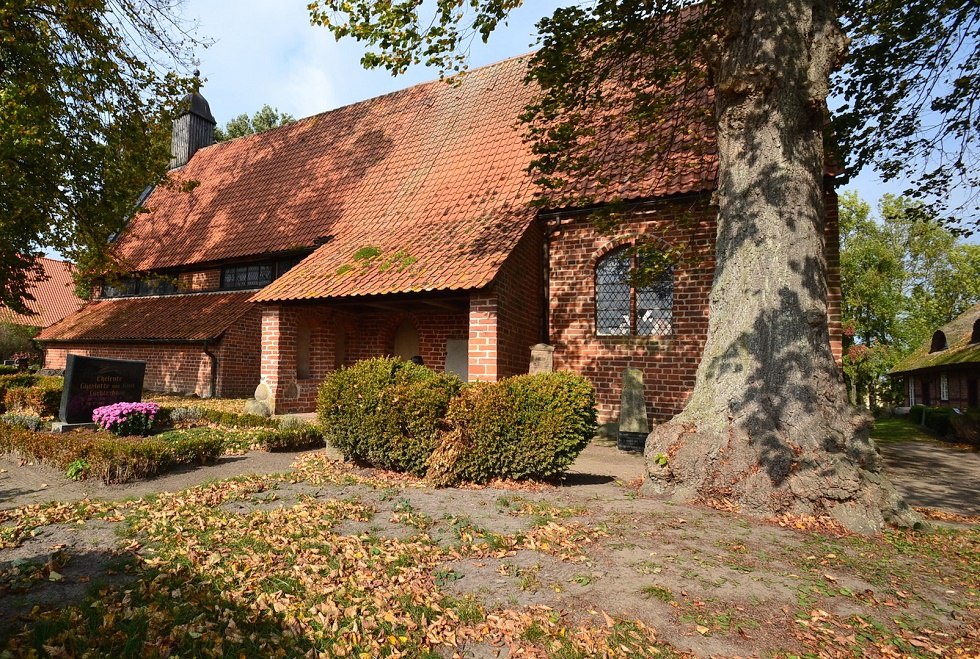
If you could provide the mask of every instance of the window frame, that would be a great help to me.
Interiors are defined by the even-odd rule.
[[[613,248],[596,258],[593,268],[593,332],[596,337],[607,338],[623,338],[634,339],[641,338],[654,339],[672,336],[674,329],[674,302],[675,282],[673,265],[668,267],[663,278],[659,282],[669,281],[669,308],[663,307],[659,311],[669,311],[667,322],[669,328],[667,332],[656,333],[651,329],[651,333],[640,333],[641,320],[639,316],[640,305],[639,300],[642,293],[654,288],[639,288],[627,279],[625,282],[615,282],[619,285],[625,284],[629,289],[628,314],[628,329],[625,333],[603,332],[600,326],[600,292],[599,275],[600,269],[609,259],[622,258],[623,253],[627,253],[629,260],[628,275],[636,271],[639,266],[640,254],[628,252],[635,244],[625,244]]]

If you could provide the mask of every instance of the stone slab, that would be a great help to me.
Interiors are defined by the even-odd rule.
[[[93,409],[120,402],[141,402],[146,363],[141,361],[98,358],[72,354],[67,354],[64,388],[59,411],[59,419],[68,424],[91,423]]]

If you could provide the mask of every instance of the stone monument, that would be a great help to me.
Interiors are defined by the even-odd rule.
[[[529,374],[550,373],[554,371],[554,346],[541,343],[531,346],[531,356],[529,368]]]
[[[646,411],[644,389],[643,374],[642,370],[634,368],[627,368],[622,374],[622,383],[620,413],[617,447],[621,450],[642,453],[645,447],[645,442],[650,429]]]
[[[57,428],[64,431],[74,424],[92,424],[92,413],[94,409],[120,402],[141,402],[146,363],[142,361],[96,358],[72,354],[67,354],[64,386],[59,413],[60,423]]]

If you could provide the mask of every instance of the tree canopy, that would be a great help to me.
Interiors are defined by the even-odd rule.
[[[927,340],[935,330],[980,301],[980,245],[964,243],[939,222],[931,210],[922,202],[886,195],[880,200],[876,218],[870,206],[853,192],[842,194],[840,203],[842,319],[845,327],[844,368],[856,395],[861,398],[869,397],[872,407],[878,403],[877,392],[883,377],[897,362]]]
[[[281,113],[276,109],[267,104],[255,112],[251,118],[245,112],[228,121],[223,129],[215,128],[215,139],[219,142],[243,136],[262,132],[295,122],[295,117],[285,112]]]
[[[29,276],[40,275],[34,258],[46,248],[53,248],[77,264],[79,273],[98,267],[106,254],[109,238],[125,225],[143,189],[164,177],[169,157],[169,110],[189,83],[171,71],[189,59],[191,41],[175,21],[177,0],[80,0],[66,3],[11,0],[0,5],[0,304],[22,312]]]

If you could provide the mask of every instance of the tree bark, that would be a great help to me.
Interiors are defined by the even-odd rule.
[[[717,265],[711,294],[708,335],[692,396],[681,415],[655,429],[647,440],[648,491],[670,494],[674,499],[727,499],[756,514],[829,515],[853,531],[876,532],[886,520],[909,524],[917,520],[880,472],[882,460],[868,437],[870,422],[849,407],[844,383],[829,346],[826,267],[824,252],[824,169],[823,130],[829,79],[847,44],[830,0],[730,0],[709,56],[715,94],[719,159]]]

